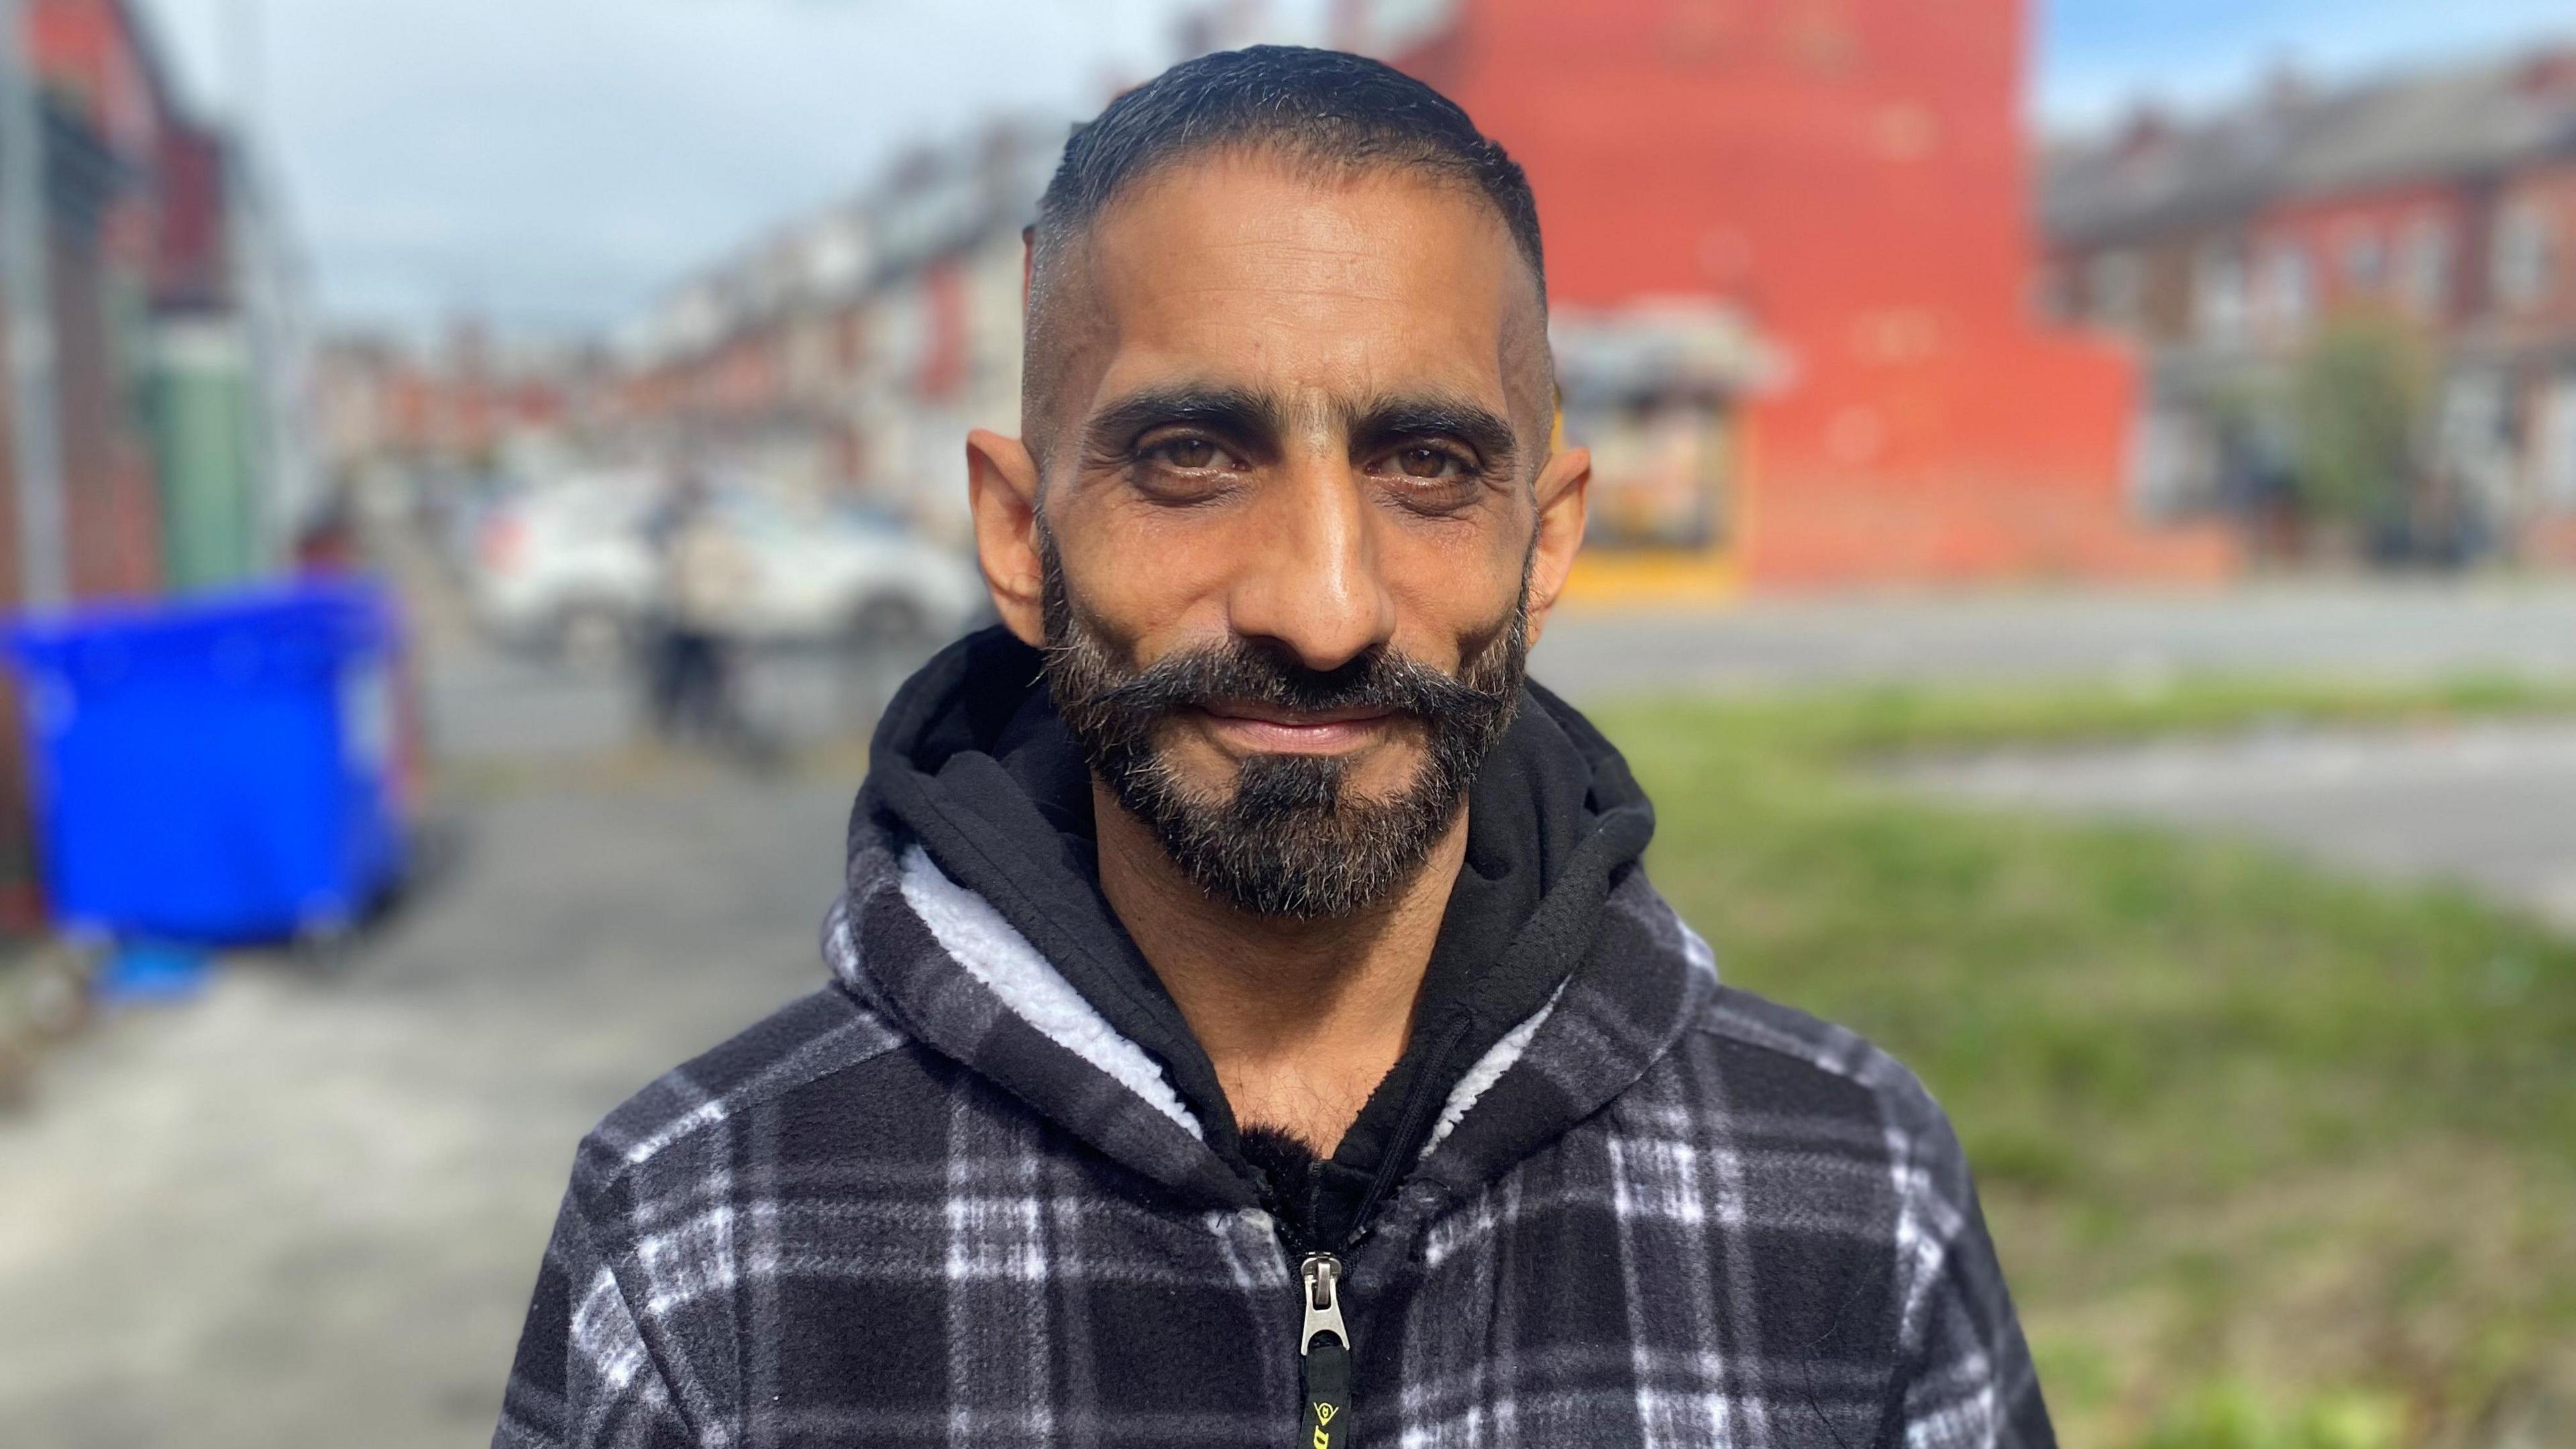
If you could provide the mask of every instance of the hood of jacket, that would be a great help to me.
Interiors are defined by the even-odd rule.
[[[1034,650],[991,628],[948,648],[906,683],[882,718],[850,826],[847,888],[826,927],[826,950],[839,984],[919,1040],[1012,1093],[1039,1115],[1194,1207],[1263,1206],[1272,1187],[1249,1163],[1211,1064],[1098,888],[1087,767],[1047,699]],[[1470,1190],[1562,1132],[1631,1085],[1672,1043],[1716,981],[1712,955],[1647,885],[1640,861],[1653,811],[1616,750],[1571,707],[1533,684],[1470,792],[1468,857],[1440,931],[1406,1051],[1338,1150],[1315,1169],[1339,1233],[1366,1230],[1373,1210],[1414,1177]]]

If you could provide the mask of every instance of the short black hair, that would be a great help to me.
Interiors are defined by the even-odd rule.
[[[1481,133],[1463,109],[1429,85],[1375,60],[1344,52],[1293,46],[1259,45],[1188,60],[1114,99],[1095,120],[1075,128],[1041,201],[1035,239],[1042,260],[1050,247],[1088,226],[1123,189],[1158,168],[1187,155],[1236,144],[1278,151],[1299,162],[1354,172],[1390,168],[1467,184],[1493,205],[1544,291],[1544,262],[1537,206],[1524,172],[1500,145]]]
[[[1126,189],[1174,162],[1214,150],[1248,148],[1339,178],[1390,169],[1465,187],[1491,204],[1530,270],[1543,316],[1546,304],[1544,259],[1536,201],[1522,167],[1477,128],[1462,108],[1422,81],[1366,56],[1306,47],[1259,45],[1188,60],[1114,99],[1095,119],[1074,129],[1041,200],[1031,238],[1024,425],[1035,434],[1051,409],[1051,298],[1066,253]]]

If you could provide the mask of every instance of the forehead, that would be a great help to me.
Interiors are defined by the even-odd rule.
[[[1222,153],[1181,162],[1144,180],[1101,215],[1090,236],[1087,262],[1099,330],[1081,371],[1096,379],[1092,402],[1182,378],[1343,400],[1431,388],[1508,408],[1510,373],[1541,327],[1537,287],[1493,207],[1466,186],[1382,167],[1343,176],[1321,175],[1260,154]]]

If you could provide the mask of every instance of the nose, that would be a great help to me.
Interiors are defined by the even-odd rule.
[[[1242,562],[1229,595],[1229,625],[1239,637],[1270,641],[1289,651],[1306,667],[1321,672],[1339,667],[1372,646],[1388,642],[1395,629],[1395,608],[1380,573],[1369,507],[1345,461],[1318,457],[1264,490],[1261,506],[1248,517]]]

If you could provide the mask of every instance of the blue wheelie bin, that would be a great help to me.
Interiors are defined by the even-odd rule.
[[[21,670],[43,875],[57,925],[69,932],[214,945],[270,942],[341,934],[401,875],[406,842],[399,721],[399,616],[382,590],[365,580],[333,579],[205,598],[92,608],[15,622],[4,641]]]

